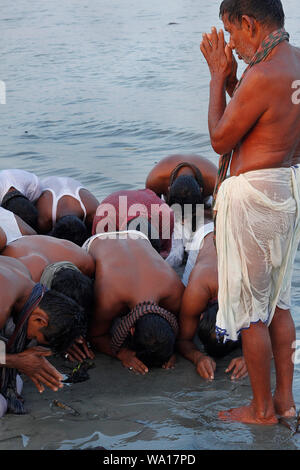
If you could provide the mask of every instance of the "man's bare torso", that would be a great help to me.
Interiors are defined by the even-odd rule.
[[[213,239],[213,233],[209,233],[204,239],[203,245],[200,250],[193,270],[190,276],[189,281],[189,292],[192,288],[197,290],[197,285],[198,287],[200,282],[202,287],[204,284],[206,289],[209,294],[208,296],[210,300],[217,298],[218,294],[218,280],[217,257],[216,251]]]
[[[8,245],[2,253],[2,255],[17,258],[28,268],[34,281],[38,282],[45,267],[50,264],[61,261],[69,261],[76,265],[83,273],[89,276],[93,275],[94,271],[94,263],[92,257],[81,248],[71,242],[44,235],[33,235],[20,238]]]
[[[53,195],[49,190],[45,190],[36,203],[39,214],[38,223],[40,233],[48,233],[53,227],[52,215],[53,201]],[[64,216],[69,215],[78,216],[82,221],[84,217],[84,213],[81,204],[74,196],[68,195],[64,195],[58,200],[56,210],[56,221],[57,221]],[[82,187],[79,191],[82,203],[85,206],[86,214],[85,222],[87,226],[91,226],[93,222],[93,218],[96,210],[99,204],[98,200],[87,190]]]
[[[289,167],[300,162],[300,104],[294,104],[291,97],[295,91],[292,87],[293,82],[300,79],[300,49],[292,46],[285,42],[274,49],[267,60],[257,65],[247,73],[244,79],[246,82],[248,74],[258,71],[264,74],[268,80],[269,86],[263,88],[268,102],[268,107],[248,133],[234,150],[230,171],[231,175],[235,175],[256,169],[280,167]],[[252,90],[252,95],[248,99],[253,101],[255,107],[255,90]]]
[[[171,173],[177,165],[183,162],[187,162],[196,165],[202,174],[204,182],[204,196],[212,195],[217,174],[217,167],[211,162],[208,159],[198,155],[177,155],[171,155],[162,159],[151,171],[148,176],[146,182],[146,187],[152,190],[161,197],[162,193],[166,197],[168,193],[169,182]],[[178,176],[183,175],[194,175],[193,171],[188,167],[184,167],[179,171]]]
[[[153,301],[165,308],[175,313],[179,312],[181,298],[184,287],[176,273],[161,257],[152,247],[147,240],[140,239],[136,240],[124,239],[107,239],[103,240],[95,239],[92,244],[89,251],[96,261],[95,292],[97,299],[97,311],[114,316],[127,311],[140,302],[147,301]]]
[[[12,309],[19,311],[23,306],[35,284],[32,280],[29,272],[23,264],[17,260],[12,258],[1,256],[0,259],[0,328],[4,327],[7,320],[11,313]]]

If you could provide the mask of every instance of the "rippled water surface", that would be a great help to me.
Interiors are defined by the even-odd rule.
[[[0,55],[0,80],[5,81],[7,89],[7,105],[0,105],[0,169],[15,167],[33,171],[40,176],[55,174],[66,175],[79,179],[100,199],[120,188],[142,188],[147,174],[157,160],[171,153],[199,153],[217,163],[217,158],[210,145],[207,124],[209,74],[207,66],[199,51],[201,35],[213,25],[222,26],[218,16],[219,1],[205,0],[116,0],[19,0],[15,2],[2,0],[0,15],[1,40]],[[0,422],[0,449],[64,449],[103,446],[109,449],[300,449],[300,435],[292,437],[287,429],[277,426],[265,429],[237,424],[220,423],[216,418],[218,410],[238,405],[250,399],[251,392],[248,380],[233,385],[225,375],[227,360],[219,362],[215,381],[208,385],[197,376],[192,365],[180,357],[175,371],[153,371],[146,377],[135,377],[110,358],[99,356],[90,381],[64,390],[60,398],[81,411],[80,418],[71,417],[48,406],[56,395],[49,391],[40,396],[29,383],[25,383],[25,396],[32,413],[23,417],[8,416]],[[297,0],[283,0],[287,18],[286,25],[293,44],[300,44],[300,8]],[[299,255],[296,260],[293,287],[293,312],[300,340],[300,299],[299,276]],[[296,403],[300,406],[300,367],[296,365],[294,388]],[[245,67],[240,62],[240,73]]]

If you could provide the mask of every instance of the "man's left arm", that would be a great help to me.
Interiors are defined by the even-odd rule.
[[[208,64],[211,73],[210,94],[208,121],[211,140],[212,145],[216,153],[221,154],[230,152],[241,141],[262,115],[268,108],[266,88],[268,81],[264,74],[256,69],[253,74],[253,69],[249,70],[241,85],[237,90],[229,104],[226,104],[226,93],[227,79],[231,75],[232,67],[232,51],[224,40],[224,34],[222,30],[218,33],[214,27],[211,34],[204,34],[200,48]]]
[[[261,117],[268,108],[265,89],[267,80],[261,73],[254,73],[250,71],[240,87],[236,92],[233,98],[223,110],[221,115],[223,93],[225,96],[225,83],[220,76],[213,76],[211,80],[210,91],[209,116],[208,118],[211,143],[216,153],[220,155],[227,153],[234,149],[237,145],[248,133]]]

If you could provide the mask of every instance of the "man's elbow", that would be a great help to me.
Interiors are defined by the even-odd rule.
[[[233,149],[232,145],[227,143],[224,138],[211,137],[211,144],[213,149],[218,155],[222,155],[228,153]]]

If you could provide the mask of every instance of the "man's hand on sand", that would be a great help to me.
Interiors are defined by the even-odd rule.
[[[73,344],[69,347],[64,356],[67,359],[71,361],[77,361],[82,362],[86,359],[94,359],[95,355],[94,354],[87,344],[86,340],[81,336],[75,340]]]
[[[43,384],[47,386],[54,391],[56,391],[64,386],[62,385],[63,376],[49,363],[45,357],[52,355],[52,351],[46,348],[38,346],[39,347],[33,347],[15,355],[15,365],[18,370],[28,376],[36,386],[39,392],[42,393],[45,388]]]
[[[244,358],[245,357],[237,357],[239,358],[232,359],[229,365],[225,371],[227,373],[232,371],[231,380],[233,380],[243,378],[247,376],[248,374],[246,364]]]
[[[216,364],[214,360],[211,357],[203,355],[198,360],[196,364],[196,369],[199,375],[203,378],[207,380],[213,380],[214,378],[214,373],[216,368]]]
[[[164,364],[162,366],[163,369],[174,369],[176,361],[176,356],[177,355],[173,354],[168,361]]]
[[[227,80],[232,79],[234,73],[236,76],[236,67],[237,65],[231,49],[228,44],[226,44],[224,37],[224,33],[222,29],[218,33],[214,26],[209,34],[205,33],[203,35],[203,39],[200,45],[200,49],[205,58],[207,62],[212,76],[214,75],[218,75]]]
[[[123,366],[130,370],[136,373],[144,375],[148,372],[148,368],[136,357],[136,352],[126,348],[121,348],[117,356],[121,361]]]

